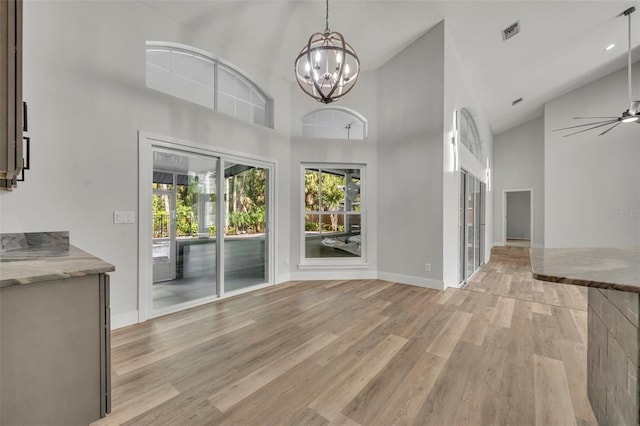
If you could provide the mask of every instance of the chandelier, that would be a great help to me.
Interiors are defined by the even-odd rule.
[[[324,33],[317,32],[311,35],[308,42],[301,51],[295,62],[295,71],[298,84],[306,94],[323,103],[328,104],[335,101],[349,92],[355,84],[359,73],[359,60],[355,52],[340,33],[330,31],[328,21],[329,9],[328,0],[326,0],[326,27]]]

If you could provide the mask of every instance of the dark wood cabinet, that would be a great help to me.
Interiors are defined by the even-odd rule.
[[[0,58],[1,62],[0,71],[0,188],[9,190],[17,186],[17,181],[23,169],[23,128],[25,124],[23,115],[22,82],[22,13],[23,5],[22,0],[2,0],[0,4]]]

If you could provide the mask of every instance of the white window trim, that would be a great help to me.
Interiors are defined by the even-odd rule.
[[[367,189],[366,164],[346,163],[306,163],[302,162],[300,166],[299,182],[301,187],[299,194],[300,217],[299,228],[299,244],[300,244],[298,269],[325,269],[329,268],[350,269],[369,268],[367,252],[368,231],[367,216]],[[306,212],[305,201],[305,187],[304,183],[305,175],[305,170],[309,168],[330,169],[357,168],[361,170],[360,183],[360,204],[361,232],[361,253],[360,257],[348,257],[306,258],[305,247],[305,230],[304,228]]]

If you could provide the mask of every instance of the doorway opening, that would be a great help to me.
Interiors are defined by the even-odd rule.
[[[503,200],[503,245],[515,247],[530,247],[533,235],[533,191],[530,189],[522,189],[520,190],[505,190]]]

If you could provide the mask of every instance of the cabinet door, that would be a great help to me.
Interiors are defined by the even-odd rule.
[[[22,154],[22,23],[22,0],[0,1],[0,56],[3,60],[0,69],[0,133],[0,179],[11,179],[19,175],[23,165]]]

